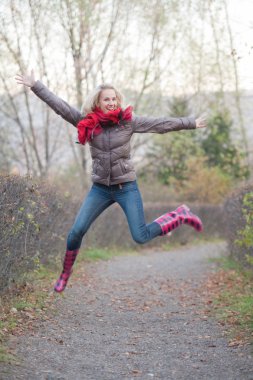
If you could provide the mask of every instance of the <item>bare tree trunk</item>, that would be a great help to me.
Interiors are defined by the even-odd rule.
[[[209,13],[213,35],[214,40],[215,44],[215,49],[216,59],[215,63],[218,69],[218,74],[220,87],[219,94],[219,99],[221,100],[223,107],[225,102],[224,95],[224,89],[223,76],[223,72],[221,62],[220,52],[219,39],[216,28],[215,17],[213,14],[213,11],[210,3],[209,9]]]
[[[82,52],[85,35],[87,34],[87,27],[88,27],[85,23],[86,20],[85,9],[80,2],[77,4],[69,0],[65,0],[65,4],[67,12],[67,30],[74,66],[75,89],[76,95],[76,99],[78,107],[80,110],[83,102],[82,79],[82,60],[83,62]],[[87,174],[87,147],[83,147],[79,151],[80,160],[82,169],[80,173],[80,177],[82,180],[83,186],[85,186],[86,182],[85,174]],[[78,18],[72,13],[78,12]],[[74,10],[71,8],[74,7]],[[78,25],[75,23],[78,22]],[[76,156],[73,157],[76,159]],[[73,153],[73,146],[72,151]]]
[[[239,125],[241,133],[243,146],[245,151],[247,164],[250,165],[249,158],[249,150],[246,130],[244,124],[243,112],[242,112],[240,95],[239,82],[238,71],[236,57],[233,40],[233,36],[230,24],[229,16],[228,11],[227,4],[226,0],[223,0],[225,12],[226,20],[226,24],[229,36],[230,46],[233,65],[234,72],[235,88],[235,96],[236,106],[238,114]]]
[[[40,77],[45,76],[47,79],[47,84],[50,88],[50,83],[48,77],[47,66],[45,61],[45,57],[43,51],[43,46],[41,40],[41,31],[38,27],[41,11],[40,7],[38,7],[38,4],[34,4],[35,1],[29,0],[29,3],[31,12],[33,27],[34,34],[36,42],[38,55],[39,59],[39,63],[41,68],[40,73]],[[50,108],[46,107],[45,112],[44,135],[44,150],[45,166],[43,175],[46,175],[50,165],[50,138],[49,134],[50,118],[49,109]],[[44,33],[46,34],[47,32],[45,29]]]

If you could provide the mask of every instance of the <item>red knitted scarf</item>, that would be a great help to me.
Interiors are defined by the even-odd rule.
[[[127,121],[132,119],[132,107],[128,106],[124,111],[122,108],[118,108],[115,110],[104,113],[100,108],[96,108],[94,112],[87,114],[84,119],[83,119],[77,124],[78,134],[78,139],[80,143],[84,145],[85,143],[90,141],[93,137],[100,134],[103,130],[102,126],[106,126],[106,124],[111,125],[119,125],[121,120],[125,120]]]

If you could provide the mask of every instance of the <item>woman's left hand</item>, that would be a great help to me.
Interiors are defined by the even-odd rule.
[[[200,116],[200,117],[196,119],[196,128],[203,128],[207,127],[207,121],[205,116],[203,115]]]

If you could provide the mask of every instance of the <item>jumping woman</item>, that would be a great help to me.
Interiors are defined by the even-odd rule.
[[[44,85],[40,81],[36,81],[32,70],[31,74],[15,76],[17,83],[30,87],[33,92],[59,115],[68,122],[77,128],[79,144],[89,144],[92,161],[92,185],[78,213],[67,238],[67,246],[63,264],[63,270],[54,287],[55,292],[62,292],[66,286],[72,271],[72,267],[80,248],[82,240],[91,225],[104,210],[116,202],[120,205],[126,216],[132,237],[136,243],[143,244],[160,235],[165,235],[182,224],[186,224],[198,231],[202,231],[202,223],[199,217],[193,214],[187,206],[181,205],[175,210],[162,215],[149,224],[145,222],[142,200],[136,180],[136,174],[131,160],[130,149],[130,140],[134,133],[162,133],[206,127],[205,119],[201,117],[196,119],[188,117],[175,118],[165,117],[151,117],[137,116],[132,113],[132,107],[122,108],[122,95],[115,87],[109,84],[103,84],[97,87],[87,98],[81,112],[54,94]]]

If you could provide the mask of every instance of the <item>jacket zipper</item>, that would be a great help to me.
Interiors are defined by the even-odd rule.
[[[108,187],[110,184],[111,168],[111,154],[110,139],[110,130],[109,127],[107,131],[108,133],[109,152],[109,166],[108,181]]]
[[[95,129],[100,125],[98,124],[96,124],[93,128],[91,134],[91,139],[95,138],[94,137],[94,133]]]

